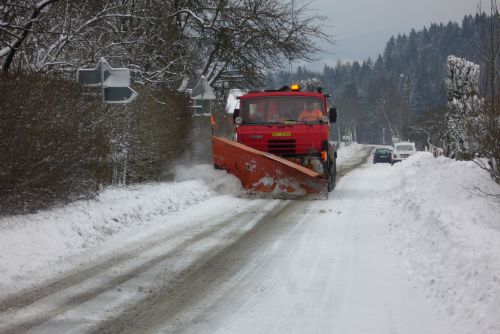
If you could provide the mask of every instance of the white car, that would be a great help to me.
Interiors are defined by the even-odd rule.
[[[409,142],[399,142],[394,144],[394,147],[392,151],[392,159],[391,164],[401,161],[416,153],[415,143]]]

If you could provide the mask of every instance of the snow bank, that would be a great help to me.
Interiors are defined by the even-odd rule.
[[[202,165],[193,167],[177,167],[178,181],[173,183],[159,183],[110,188],[104,191],[94,200],[78,201],[62,207],[44,211],[35,214],[5,217],[0,219],[0,288],[16,283],[16,277],[26,277],[37,269],[82,252],[90,247],[103,242],[120,232],[130,228],[148,224],[155,220],[179,213],[201,202],[221,194],[237,193],[239,189],[235,179],[222,171],[215,171],[211,166]]]
[[[438,300],[436,304],[442,306],[442,311],[456,323],[458,328],[473,331],[481,328],[481,333],[500,333],[500,230],[500,198],[483,194],[500,194],[500,186],[494,183],[487,174],[472,162],[455,161],[445,158],[434,158],[428,153],[419,153],[405,161],[386,170],[386,177],[395,182],[391,200],[390,231],[395,240],[391,243],[405,262],[410,277],[417,285],[428,293],[428,297]],[[466,329],[472,324],[476,324],[475,328]]]

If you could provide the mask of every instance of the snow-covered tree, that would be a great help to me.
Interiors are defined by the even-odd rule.
[[[43,0],[41,1],[19,0],[17,1],[6,1],[0,4],[0,50],[1,68],[4,72],[8,71],[17,53],[23,46],[38,22],[44,22],[43,17],[50,6],[59,0]]]
[[[321,39],[328,40],[320,25],[321,17],[308,14],[307,4],[296,0],[109,0],[102,1],[86,0],[79,1],[62,0],[22,0],[1,2],[0,7],[0,63],[5,73],[13,66],[23,71],[66,73],[68,77],[73,77],[75,68],[94,66],[100,57],[105,57],[114,66],[125,66],[132,69],[136,82],[172,88],[186,88],[188,82],[192,81],[200,70],[212,85],[227,72],[236,70],[249,82],[256,82],[263,78],[268,71],[278,68],[290,59],[310,60],[317,48],[314,40]]]
[[[478,144],[471,135],[470,128],[476,128],[479,123],[483,101],[478,95],[480,70],[478,65],[465,59],[450,55],[447,60],[448,68],[446,84],[448,88],[448,109],[445,117],[447,126],[447,136],[450,146],[450,150],[456,153],[461,153],[476,154],[479,148]]]

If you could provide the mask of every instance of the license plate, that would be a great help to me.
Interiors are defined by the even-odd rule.
[[[291,136],[291,132],[272,132],[272,137],[289,137]]]

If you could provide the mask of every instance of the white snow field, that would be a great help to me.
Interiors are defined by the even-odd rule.
[[[500,194],[500,187],[472,162],[459,162],[420,152],[407,160],[395,165],[371,163],[371,159],[340,179],[328,200],[304,201],[256,200],[237,197],[241,190],[236,179],[207,165],[178,168],[176,182],[130,186],[105,190],[96,200],[84,201],[30,215],[0,218],[0,303],[17,292],[35,286],[95,259],[149,239],[152,244],[162,234],[168,233],[172,245],[203,232],[217,216],[238,217],[245,214],[256,218],[245,222],[231,224],[182,258],[172,259],[180,266],[188,266],[199,253],[213,247],[241,242],[243,250],[233,245],[236,258],[225,258],[223,269],[210,288],[195,296],[172,321],[152,322],[147,330],[136,332],[179,333],[415,333],[422,334],[471,333],[500,334],[500,197],[485,194]],[[53,319],[79,319],[73,327],[57,329],[58,321],[47,318],[46,324],[29,332],[85,332],[107,317],[118,317],[125,307],[112,308],[112,293],[74,309],[54,312]],[[253,232],[260,242],[247,238],[247,243],[231,236],[259,226],[259,218],[278,207],[289,208],[266,222],[267,226]],[[366,147],[355,144],[340,149],[339,165],[362,155]],[[16,319],[36,317],[37,307],[33,306],[24,313],[11,316]],[[128,301],[144,297],[135,290],[121,299]],[[10,328],[10,315],[0,316],[0,333],[3,322]],[[39,309],[49,309],[58,299],[54,297]],[[151,248],[151,257],[157,251]]]

